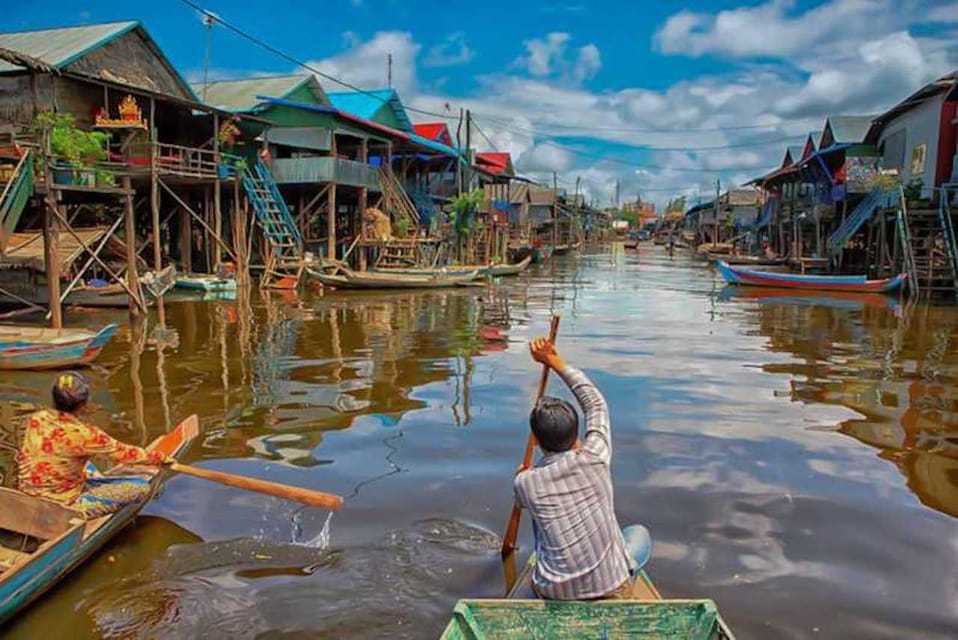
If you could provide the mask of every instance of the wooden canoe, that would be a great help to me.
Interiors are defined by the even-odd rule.
[[[521,573],[515,586],[505,599],[483,599],[461,600],[455,606],[453,615],[440,640],[502,640],[531,637],[561,640],[587,638],[629,638],[701,640],[735,640],[712,600],[663,600],[644,571],[640,571],[634,586],[633,599],[590,601],[546,601],[531,597],[531,578],[534,554]]]
[[[0,528],[17,535],[5,536],[4,541],[19,537],[23,542],[23,551],[0,544],[0,624],[34,601],[105,544],[121,529],[131,521],[148,502],[166,479],[167,473],[162,470],[153,470],[152,491],[144,500],[126,506],[116,513],[91,520],[83,520],[78,513],[56,502],[30,496],[9,488],[0,488]],[[191,440],[198,435],[199,422],[197,416],[193,415],[182,422],[171,432],[159,437],[148,448],[176,457],[182,455]],[[148,471],[148,466],[136,471]]]
[[[890,293],[900,288],[906,279],[906,274],[901,274],[893,278],[878,280],[867,280],[865,276],[823,276],[765,272],[742,268],[733,268],[722,260],[718,260],[716,264],[719,271],[729,284],[772,287],[792,289],[831,291]]]
[[[464,275],[448,276],[406,275],[396,275],[373,272],[356,272],[346,269],[340,269],[340,273],[331,275],[312,270],[308,272],[324,285],[340,289],[363,289],[367,290],[386,289],[409,289],[440,288],[462,286],[468,286],[476,277],[476,272],[471,272]]]
[[[190,274],[177,276],[175,282],[175,287],[186,289],[204,291],[235,291],[237,287],[236,279],[222,278],[209,274]]]
[[[528,255],[520,262],[513,264],[474,265],[441,267],[437,268],[390,268],[378,269],[374,273],[394,275],[413,275],[434,277],[449,276],[447,277],[465,276],[471,273],[476,273],[478,277],[499,277],[516,275],[522,272],[532,261],[532,256]]]
[[[54,329],[23,326],[0,326],[0,370],[16,370],[61,368],[86,364],[96,358],[115,333],[118,325],[111,324],[96,332],[80,329]]]

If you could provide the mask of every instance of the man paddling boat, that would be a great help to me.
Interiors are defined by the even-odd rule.
[[[611,437],[609,414],[605,399],[583,372],[563,361],[549,339],[539,338],[529,345],[533,359],[556,372],[574,394],[585,417],[585,436],[578,439],[578,414],[572,405],[558,398],[544,396],[537,402],[530,415],[530,426],[543,456],[535,466],[515,475],[514,488],[517,502],[530,512],[533,521],[537,559],[533,575],[533,588],[540,597],[559,600],[581,600],[631,597],[632,577],[647,561],[651,553],[651,539],[645,527],[637,525],[621,530],[615,517],[610,469]]]
[[[22,444],[17,455],[19,489],[26,494],[53,500],[79,512],[84,518],[93,518],[117,511],[126,505],[140,500],[151,491],[150,476],[105,476],[99,473],[89,458],[100,456],[119,464],[162,465],[176,461],[162,454],[120,442],[98,428],[83,421],[78,416],[89,400],[90,387],[84,376],[76,372],[67,372],[57,376],[52,387],[53,410],[44,409],[27,416]]]

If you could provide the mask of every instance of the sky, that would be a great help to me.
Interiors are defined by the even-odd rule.
[[[779,165],[786,145],[801,145],[810,132],[817,140],[827,116],[879,114],[925,84],[958,68],[958,3],[953,0],[806,0],[650,2],[603,0],[502,1],[356,0],[299,1],[193,0],[241,30],[334,77],[369,90],[387,85],[387,55],[393,55],[392,82],[416,123],[447,115],[454,135],[461,108],[474,113],[473,144],[481,151],[509,151],[520,173],[550,183],[555,170],[561,185],[572,191],[578,178],[588,198],[602,206],[612,203],[618,181],[621,202],[643,198],[661,204],[682,193],[692,202],[709,199],[716,186],[739,185]],[[14,31],[138,18],[183,75],[192,80],[246,77],[304,71],[293,64],[219,25],[213,28],[207,68],[205,31],[199,14],[180,0],[158,0],[141,4],[48,0],[41,3],[14,3],[0,15],[0,31]],[[345,90],[331,80],[319,78],[326,91]]]

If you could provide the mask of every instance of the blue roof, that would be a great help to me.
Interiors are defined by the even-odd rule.
[[[336,109],[370,120],[387,104],[398,122],[402,131],[410,133],[413,129],[412,124],[396,91],[392,89],[383,89],[359,92],[336,92],[327,94],[328,98]]]

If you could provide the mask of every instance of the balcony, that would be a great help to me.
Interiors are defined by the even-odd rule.
[[[307,158],[296,158],[274,159],[272,163],[273,176],[278,184],[322,183],[331,182],[341,185],[379,189],[380,183],[378,167],[354,161],[332,157],[311,157]]]

